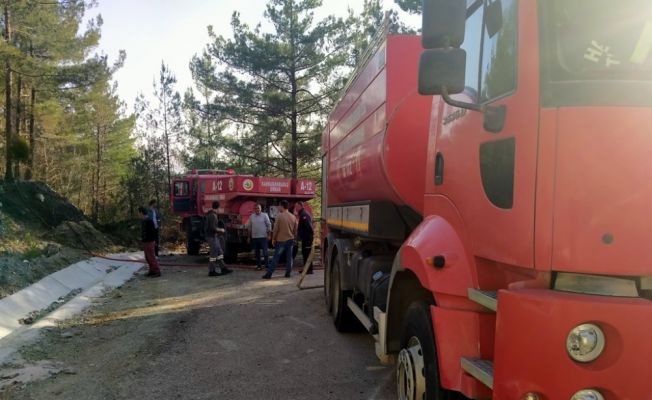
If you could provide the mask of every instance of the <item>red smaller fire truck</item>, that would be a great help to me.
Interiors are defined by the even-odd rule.
[[[220,201],[218,213],[220,225],[226,230],[223,243],[226,263],[236,262],[238,253],[250,250],[247,240],[246,225],[257,204],[261,204],[263,211],[267,212],[273,222],[278,212],[278,206],[281,200],[289,200],[291,209],[297,201],[308,201],[315,197],[315,182],[310,180],[240,175],[230,168],[229,170],[194,170],[173,180],[170,196],[172,212],[182,216],[181,229],[187,233],[187,254],[192,255],[198,254],[204,235],[203,229],[205,215],[211,208],[213,201]],[[306,204],[307,211],[311,212],[310,207]]]

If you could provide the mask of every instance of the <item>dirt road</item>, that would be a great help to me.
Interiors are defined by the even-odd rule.
[[[17,384],[0,392],[0,399],[103,399],[378,399],[394,399],[394,368],[380,366],[375,356],[372,339],[364,334],[337,334],[324,308],[321,289],[296,290],[297,274],[288,279],[279,275],[270,281],[261,280],[261,272],[240,270],[226,277],[207,278],[205,268],[181,268],[165,267],[162,278],[150,279],[140,276],[104,298],[86,315],[46,334],[43,340],[22,350],[22,357],[32,363],[49,363],[58,369],[49,378],[24,385]],[[322,283],[321,271],[317,271],[306,284],[313,285]]]

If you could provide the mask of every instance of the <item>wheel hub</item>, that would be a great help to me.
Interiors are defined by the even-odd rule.
[[[409,341],[407,347],[401,350],[398,357],[397,370],[397,378],[398,394],[399,400],[425,400],[426,383],[425,380],[425,365],[423,357],[423,351],[418,338],[412,337]]]

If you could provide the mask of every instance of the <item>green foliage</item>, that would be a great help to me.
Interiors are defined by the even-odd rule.
[[[194,109],[205,115],[217,128],[222,121],[230,122],[231,135],[219,139],[224,155],[235,166],[257,173],[297,176],[300,165],[311,164],[317,160],[321,131],[327,114],[343,83],[343,77],[337,67],[346,63],[346,55],[340,41],[344,22],[331,16],[316,22],[313,11],[322,4],[316,0],[269,0],[264,16],[272,30],[264,31],[260,25],[252,28],[242,22],[237,11],[232,17],[233,39],[219,36],[209,27],[209,33],[212,41],[201,56],[194,57],[190,67],[198,87],[204,88],[208,100],[202,104],[190,102]]]
[[[78,206],[97,220],[116,218],[115,211],[124,208],[125,199],[119,183],[128,173],[129,160],[136,155],[131,135],[135,118],[124,113],[124,106],[117,97],[115,85],[111,83],[113,74],[123,65],[126,56],[123,51],[115,62],[110,62],[106,56],[92,54],[99,41],[102,18],[88,18],[86,14],[95,0],[70,0],[55,2],[26,0],[0,2],[0,26],[5,40],[0,42],[0,53],[4,57],[0,72],[3,95],[0,101],[5,112],[2,118],[5,142],[11,144],[4,147],[4,173],[7,180],[17,178],[42,180],[71,200]],[[24,167],[22,174],[18,166]]]
[[[28,142],[23,138],[14,138],[8,150],[12,155],[14,160],[17,162],[25,162],[29,159],[29,155],[30,151]]]
[[[423,9],[423,0],[394,0],[395,3],[403,10],[410,13],[415,14],[421,14]]]

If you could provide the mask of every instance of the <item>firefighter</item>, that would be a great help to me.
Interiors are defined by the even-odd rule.
[[[314,238],[314,232],[312,218],[303,206],[303,202],[299,201],[295,207],[298,211],[297,216],[298,221],[297,236],[301,243],[301,249],[303,261],[303,269],[308,268],[307,274],[312,274],[313,272],[312,262],[308,267],[306,264],[311,251]]]
[[[219,222],[217,212],[220,206],[219,201],[214,201],[212,204],[212,208],[207,214],[205,220],[205,236],[210,248],[209,261],[209,276],[221,276],[233,272],[231,269],[227,268],[224,262],[224,254],[220,242],[219,235],[224,234],[225,230],[219,227],[218,222]]]

